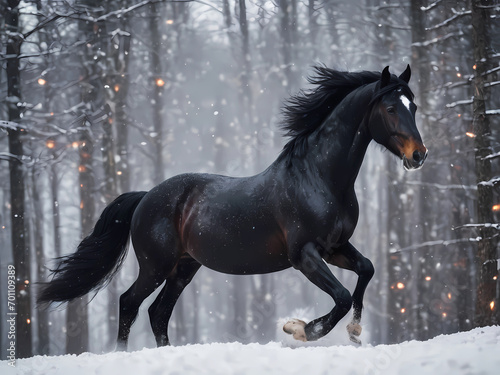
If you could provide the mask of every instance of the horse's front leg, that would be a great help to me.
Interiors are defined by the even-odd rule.
[[[313,243],[307,243],[303,248],[290,251],[290,260],[294,268],[299,270],[313,283],[332,297],[336,305],[329,313],[306,324],[300,320],[294,319],[286,323],[283,328],[285,332],[293,335],[295,339],[303,341],[314,341],[328,334],[338,322],[341,319],[345,316],[352,306],[352,298],[348,290],[337,280],[323,260],[316,247]]]
[[[324,258],[330,264],[353,271],[359,276],[355,289],[352,296],[353,302],[353,320],[348,324],[347,329],[351,341],[360,344],[361,342],[358,337],[361,333],[361,328],[360,324],[363,305],[363,299],[366,288],[374,273],[374,268],[372,262],[361,254],[352,244],[347,243],[332,251],[334,252]]]

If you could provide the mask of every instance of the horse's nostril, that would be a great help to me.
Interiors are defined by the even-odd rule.
[[[413,156],[413,160],[416,162],[420,162],[423,158],[423,154],[418,151],[414,151]]]

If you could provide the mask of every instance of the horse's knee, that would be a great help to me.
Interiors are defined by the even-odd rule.
[[[341,292],[337,294],[336,299],[335,297],[336,308],[340,314],[345,315],[348,313],[352,306],[353,302],[352,296],[351,295],[349,291],[345,288],[341,291]]]
[[[358,269],[358,274],[368,279],[369,280],[373,277],[375,270],[373,264],[369,259],[365,258],[363,258],[363,260],[359,262]]]

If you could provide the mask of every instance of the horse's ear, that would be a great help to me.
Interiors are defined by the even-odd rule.
[[[390,81],[391,75],[389,72],[389,66],[386,66],[382,72],[381,79],[381,83],[380,88],[382,88],[388,85]]]
[[[411,72],[410,65],[407,65],[407,67],[405,71],[399,76],[400,79],[404,81],[408,84],[410,80],[411,74]]]

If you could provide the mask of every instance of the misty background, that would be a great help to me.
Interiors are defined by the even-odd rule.
[[[103,208],[119,194],[133,190],[148,190],[167,178],[183,172],[199,172],[243,176],[259,173],[275,160],[286,140],[279,128],[281,106],[289,96],[309,87],[306,79],[316,63],[343,71],[381,70],[388,65],[397,76],[410,64],[412,71],[410,86],[416,95],[417,125],[430,154],[422,170],[406,173],[401,162],[373,142],[356,183],[361,216],[352,243],[374,263],[376,272],[365,294],[362,342],[376,344],[432,337],[499,322],[498,254],[500,155],[499,130],[500,96],[498,92],[500,9],[499,1],[404,1],[354,0],[350,2],[322,0],[93,1],[0,1],[0,34],[0,254],[0,340],[3,360],[7,349],[7,265],[16,264],[18,303],[18,345],[25,355],[90,351],[98,353],[114,349],[117,331],[118,298],[134,281],[138,271],[132,248],[116,280],[96,295],[48,311],[35,308],[36,281],[48,281],[53,258],[74,252],[79,241],[89,233]],[[280,339],[277,319],[287,317],[314,319],[334,307],[330,298],[293,269],[267,275],[233,276],[216,273],[203,267],[178,300],[170,325],[170,338],[173,345],[231,341],[264,343]],[[129,350],[155,346],[146,311],[156,294],[145,300],[130,335]],[[328,336],[329,343],[347,344],[347,315]],[[352,272],[331,268],[340,281],[352,291],[358,277]],[[21,234],[12,225],[22,216]]]

